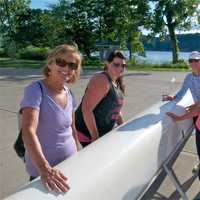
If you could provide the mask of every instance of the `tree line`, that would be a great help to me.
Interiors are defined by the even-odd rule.
[[[30,0],[0,0],[0,35],[2,46],[7,51],[12,54],[30,45],[37,47],[46,47],[51,48],[61,43],[72,42],[76,43],[85,56],[90,57],[92,52],[98,49],[96,43],[106,42],[119,44],[119,48],[125,48],[129,50],[129,57],[131,58],[133,52],[144,52],[142,36],[142,31],[144,28],[150,31],[151,38],[157,34],[163,39],[168,33],[172,49],[173,59],[174,63],[178,62],[178,55],[179,47],[175,30],[191,30],[191,25],[192,17],[197,16],[197,13],[200,12],[198,8],[199,0],[137,0],[73,0],[58,0],[57,3],[49,5],[49,9],[45,10],[30,8]]]
[[[200,33],[195,33],[193,34],[179,34],[177,35],[177,39],[180,51],[185,52],[195,51],[194,50],[200,51]],[[148,36],[144,36],[143,35],[142,40],[145,50],[160,51],[171,51],[172,49],[170,41],[170,37],[168,36],[165,38],[161,40],[159,37],[156,37],[149,39]]]

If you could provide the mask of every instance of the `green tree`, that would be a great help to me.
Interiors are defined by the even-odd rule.
[[[74,42],[78,44],[79,47],[84,53],[87,57],[90,57],[91,52],[95,47],[95,43],[96,37],[93,25],[93,23],[88,17],[84,4],[83,5],[81,1],[77,1],[71,2],[73,1],[58,0],[60,1],[56,4],[51,6],[52,12],[52,16],[56,22],[55,30],[57,31],[57,39],[60,41]]]
[[[153,2],[155,6],[154,13],[154,22],[152,28],[153,31],[162,35],[166,35],[168,31],[168,33],[170,38],[172,50],[172,53],[173,63],[177,63],[178,61],[178,52],[179,50],[178,43],[176,35],[175,30],[187,30],[191,29],[191,23],[192,17],[196,11],[199,3],[199,0],[151,0],[151,2]]]
[[[93,27],[95,27],[96,34],[98,35],[98,41],[103,42],[119,44],[121,48],[127,47],[130,52],[130,59],[132,54],[132,50],[137,51],[143,51],[142,45],[140,41],[140,33],[139,26],[146,26],[149,13],[148,1],[144,0],[145,1],[135,0],[112,0],[108,1],[104,0],[83,0],[81,1],[84,6],[86,12],[89,17],[89,19],[93,20]]]
[[[76,42],[85,55],[89,57],[91,52],[95,49],[96,42],[118,43],[122,48],[127,47],[129,48],[131,58],[132,51],[143,51],[143,47],[140,41],[140,26],[146,26],[149,13],[149,8],[147,0],[142,1],[138,0],[109,0],[111,1],[103,0],[77,0],[73,1],[67,0],[59,0],[57,4],[51,5],[52,16],[49,21],[46,17],[46,24],[50,25],[52,21],[56,25],[53,32],[55,32],[53,40],[58,42],[59,41],[72,41]]]
[[[4,46],[9,47],[15,52],[16,46],[15,41],[16,25],[19,19],[18,17],[23,13],[25,13],[29,7],[30,1],[31,0],[1,0],[0,3],[0,31],[2,35],[4,43]]]
[[[48,41],[52,39],[46,36],[48,35],[46,34],[54,32],[49,28],[47,28],[47,24],[46,26],[47,21],[43,19],[48,15],[50,17],[49,11],[48,10],[34,9],[29,9],[24,13],[20,13],[18,16],[18,20],[15,25],[16,26],[15,37],[15,43],[16,41],[18,47],[21,48],[31,45],[39,47],[50,46]]]
[[[148,1],[144,0],[143,1],[135,0],[128,0],[124,1],[123,0],[119,1],[116,1],[116,12],[119,8],[121,12],[117,12],[116,24],[116,32],[118,36],[119,37],[120,37],[121,44],[125,44],[129,51],[129,57],[131,60],[132,56],[132,52],[135,52],[144,53],[143,45],[141,41],[141,28],[148,27],[150,23],[149,22],[149,18],[150,14],[149,10],[150,10],[148,3]]]

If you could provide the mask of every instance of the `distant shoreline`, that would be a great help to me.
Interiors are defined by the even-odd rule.
[[[190,52],[195,50],[200,51],[200,33],[188,33],[186,34],[176,34],[177,38],[180,52]],[[146,51],[172,51],[171,44],[169,36],[165,36],[167,37],[165,39],[161,41],[159,37],[155,37],[150,40],[149,40],[148,36],[142,36],[142,42]]]
[[[137,55],[136,58],[137,61],[142,62],[154,64],[161,64],[169,62],[173,61],[172,60],[172,51],[154,51],[146,50],[145,53],[146,53],[146,57],[141,56]],[[188,60],[189,54],[191,52],[179,52],[179,59],[182,59],[186,61]],[[128,53],[126,50],[126,54]]]

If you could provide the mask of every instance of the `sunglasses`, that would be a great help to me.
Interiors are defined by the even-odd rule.
[[[114,63],[113,61],[112,66],[116,68],[122,67],[123,68],[127,68],[127,64]]]
[[[194,59],[189,59],[188,62],[191,63],[195,62],[199,62],[200,60]]]
[[[68,62],[64,59],[60,58],[56,58],[55,63],[56,61],[56,65],[60,66],[58,67],[63,67],[63,68],[67,66],[69,67],[69,69],[73,70],[77,70],[78,68],[78,64],[77,63],[69,62]]]

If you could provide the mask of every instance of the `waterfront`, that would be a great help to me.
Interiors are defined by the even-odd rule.
[[[159,64],[168,63],[172,62],[172,52],[170,51],[145,51],[145,57],[137,54],[132,54],[133,58],[135,57],[138,62],[141,63]],[[190,52],[179,52],[179,60],[181,59],[187,61],[189,56]],[[105,58],[107,53],[107,51],[104,51],[100,57],[100,55],[98,51],[91,53],[92,57],[93,56]],[[126,49],[126,51],[123,51],[123,52],[128,59],[129,57],[129,53]]]
[[[136,55],[136,60],[140,62],[151,63],[155,63],[159,64],[164,63],[168,63],[172,61],[172,52],[168,51],[147,51],[145,52],[146,56],[147,57],[137,56]],[[183,60],[187,61],[188,57],[190,53],[191,52],[179,52],[179,59],[183,59]],[[127,52],[126,53],[127,55]]]

